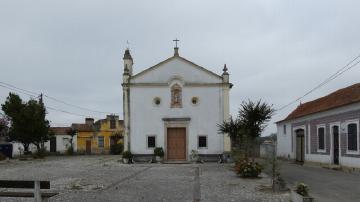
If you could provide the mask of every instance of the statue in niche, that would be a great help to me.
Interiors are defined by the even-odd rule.
[[[171,87],[171,108],[181,108],[182,106],[182,90],[180,85],[176,84]]]

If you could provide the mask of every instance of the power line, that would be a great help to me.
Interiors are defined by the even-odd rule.
[[[360,57],[360,55],[359,55],[356,57],[341,68],[336,72],[327,78],[322,82],[303,95],[276,110],[277,111],[279,111],[295,103],[311,93],[328,83],[344,73],[354,67],[358,64],[360,63],[360,60],[358,61],[355,60],[359,59]]]
[[[103,111],[100,111],[87,108],[76,105],[66,102],[54,97],[44,94],[43,93],[44,97],[48,97],[47,98],[60,103],[73,107],[78,108],[82,110],[89,111],[97,113],[106,114],[117,114],[115,113]],[[0,86],[6,85],[14,89],[16,89],[22,91],[26,94],[28,93],[29,94],[27,95],[32,94],[38,95],[39,93],[32,91],[27,90],[22,88],[17,87],[11,84],[3,82],[0,81],[3,85]]]
[[[60,109],[54,108],[55,107],[46,106],[46,108],[51,110],[65,113],[78,116],[85,117],[93,117],[97,119],[101,119],[102,118],[91,116],[89,116],[82,114],[75,113]],[[32,98],[33,98],[35,97],[31,94],[24,92],[20,91],[22,90],[16,90],[18,89],[8,87],[0,84],[0,86],[6,88],[10,90],[13,90],[17,92],[25,94],[31,97]]]

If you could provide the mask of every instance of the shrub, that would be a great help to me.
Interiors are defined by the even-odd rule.
[[[38,159],[42,159],[46,156],[47,152],[45,148],[42,148],[40,149],[33,154],[33,158]]]
[[[132,159],[133,156],[131,152],[129,151],[124,151],[122,155],[122,158],[128,159]]]
[[[235,172],[242,177],[248,178],[257,177],[258,177],[261,172],[263,168],[260,164],[255,162],[244,160],[242,161],[240,161],[235,164]]]
[[[309,196],[309,188],[306,184],[302,183],[298,183],[300,184],[297,184],[296,189],[295,191],[299,194],[303,196]]]
[[[67,149],[66,154],[69,155],[73,155],[74,154],[74,150],[73,146],[69,146]]]
[[[110,153],[114,155],[118,155],[122,153],[124,148],[123,143],[116,143],[118,144],[114,144],[110,146]]]
[[[0,151],[0,161],[6,160],[7,157],[2,153]]]
[[[163,157],[164,156],[164,152],[162,147],[156,147],[154,150],[154,155],[156,156]]]

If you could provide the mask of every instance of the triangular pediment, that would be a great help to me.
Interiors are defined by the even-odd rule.
[[[222,81],[222,77],[184,58],[179,56],[173,56],[145,70],[138,73],[131,77],[130,83],[164,83],[170,81],[168,80],[175,77],[182,78],[183,82],[200,83],[218,83]]]

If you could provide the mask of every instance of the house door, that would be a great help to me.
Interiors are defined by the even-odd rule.
[[[87,154],[91,154],[91,140],[86,140],[86,152]]]
[[[56,137],[52,137],[50,140],[50,152],[56,152]]]
[[[167,131],[167,160],[186,160],[186,128],[168,128]]]
[[[296,161],[302,163],[304,162],[305,151],[304,139],[304,130],[302,129],[300,129],[295,131],[296,137]]]
[[[339,128],[338,126],[334,126],[332,127],[333,139],[333,160],[334,164],[338,165],[339,163]]]

